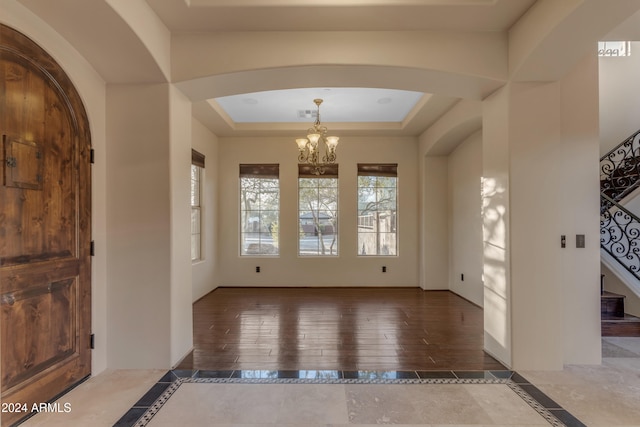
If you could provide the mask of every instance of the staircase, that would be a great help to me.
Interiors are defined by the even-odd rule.
[[[601,326],[602,336],[613,336],[640,337],[640,318],[624,313],[624,300],[626,296],[605,291],[601,293]]]
[[[640,185],[640,131],[638,131],[600,159],[601,217],[600,225],[601,231],[601,248],[605,251],[623,268],[631,275],[636,286],[640,288],[640,218],[620,205],[621,201],[635,191]],[[601,288],[601,308],[602,336],[633,336],[640,337],[640,318],[625,313],[624,304],[625,296],[604,291],[604,277],[602,277]]]

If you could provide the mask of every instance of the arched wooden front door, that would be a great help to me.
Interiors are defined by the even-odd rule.
[[[46,402],[89,375],[91,367],[90,331],[91,311],[91,256],[90,252],[91,208],[90,134],[87,116],[79,96],[68,77],[54,59],[29,39],[13,29],[0,25],[0,148],[2,163],[0,167],[0,380],[3,406],[2,425],[8,425],[31,413],[35,404]]]

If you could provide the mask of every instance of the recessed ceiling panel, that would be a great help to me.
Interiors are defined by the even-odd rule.
[[[279,6],[381,6],[427,6],[493,6],[497,0],[184,0],[189,7],[229,7],[252,6],[264,7]]]
[[[534,4],[536,0],[146,0],[171,31],[394,31],[439,30],[473,32],[495,32],[506,31]]]
[[[313,99],[319,98],[324,100],[320,108],[321,121],[326,122],[402,122],[424,94],[419,92],[385,89],[357,88],[306,88],[300,89],[268,91],[216,98],[215,100],[235,123],[257,123],[274,122],[278,123],[295,122],[309,122],[315,120],[314,113],[317,109]]]

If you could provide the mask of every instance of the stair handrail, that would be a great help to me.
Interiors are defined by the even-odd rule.
[[[608,203],[606,203],[610,205],[609,208],[614,207],[615,207],[619,210],[623,211],[632,218],[636,221],[640,223],[640,217],[633,213],[617,202],[611,198],[601,193],[601,197],[605,199]]]
[[[609,196],[601,193],[601,211],[601,218],[600,222],[601,236],[600,240],[601,248],[611,255],[622,266],[637,279],[640,280],[640,218],[619,204]]]
[[[607,194],[615,200],[620,201],[640,185],[640,130],[638,130],[600,158],[600,172],[601,192]]]
[[[622,146],[631,141],[640,134],[640,128],[639,130],[635,132],[620,143],[615,147],[605,154],[600,158],[600,162],[604,160],[612,154]]]

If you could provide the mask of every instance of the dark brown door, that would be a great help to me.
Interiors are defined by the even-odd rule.
[[[87,118],[79,97],[69,79],[52,58],[25,36],[0,24],[0,133],[1,137],[0,226],[0,329],[2,425],[9,425],[30,413],[34,405],[48,401],[89,375],[91,366],[90,333],[90,214],[90,141]]]

